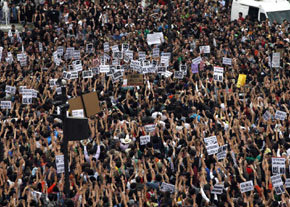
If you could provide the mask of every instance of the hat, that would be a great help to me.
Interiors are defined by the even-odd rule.
[[[127,144],[131,143],[132,140],[130,139],[128,134],[127,134],[125,139],[120,139],[120,140],[123,144]]]

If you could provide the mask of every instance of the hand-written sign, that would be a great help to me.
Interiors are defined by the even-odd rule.
[[[127,77],[127,85],[130,86],[139,86],[144,85],[144,81],[143,74],[128,74]]]

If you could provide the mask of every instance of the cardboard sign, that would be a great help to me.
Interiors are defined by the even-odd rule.
[[[223,82],[223,77],[224,69],[225,68],[221,67],[214,66],[214,80],[216,81]]]
[[[199,47],[201,55],[202,54],[206,54],[210,53],[210,46],[208,45],[206,46],[201,46]]]
[[[64,159],[64,155],[56,155],[55,158],[56,165],[57,171],[58,174],[63,173],[65,172]]]
[[[71,74],[70,79],[71,80],[77,79],[78,77],[78,72],[77,71],[73,71],[69,74]]]
[[[96,92],[92,92],[90,93],[89,93],[82,95],[82,97],[79,96],[75,98],[68,100],[69,106],[70,104],[69,111],[71,112],[74,110],[86,110],[86,114],[88,118],[89,117],[95,115],[101,111],[99,103],[99,100]],[[83,102],[82,100],[83,97]]]
[[[285,174],[286,172],[285,158],[276,158],[272,157],[272,171],[273,175],[278,174]]]
[[[11,109],[12,104],[11,101],[1,101],[1,109]]]
[[[81,59],[81,57],[80,50],[74,50],[73,57],[75,59]]]
[[[262,115],[264,116],[262,116],[265,121],[267,121],[271,118],[271,114],[268,110]]]
[[[216,136],[212,136],[210,137],[204,138],[205,145],[208,153],[208,155],[216,154],[218,151],[219,147]]]
[[[123,77],[123,73],[121,71],[117,71],[113,73],[113,80],[116,80],[114,81],[119,80]]]
[[[245,181],[247,182],[240,183],[240,187],[241,193],[243,193],[247,192],[252,191],[254,190],[253,181]]]
[[[139,86],[144,85],[144,81],[143,74],[131,74],[127,75],[127,85],[130,86]]]
[[[224,185],[225,184],[215,184],[211,192],[211,194],[215,194],[220,195],[223,193]]]
[[[277,110],[275,114],[275,119],[280,120],[285,120],[285,119],[287,115],[287,113],[282,111]]]
[[[248,77],[244,74],[239,74],[238,80],[237,83],[237,87],[240,88],[240,87],[245,85],[246,81],[246,77]]]
[[[187,73],[187,65],[180,65],[179,67],[179,71],[183,72],[184,75],[188,74]]]
[[[232,59],[230,58],[223,57],[223,64],[226,65],[232,65]]]
[[[162,182],[160,189],[162,192],[168,192],[169,190],[170,193],[174,193],[175,191],[175,185],[166,183],[164,182]]]
[[[150,142],[150,135],[145,135],[147,136],[140,136],[140,145],[145,145]]]
[[[280,66],[280,52],[275,52],[277,53],[273,53],[272,58],[272,67],[275,68],[279,68]]]

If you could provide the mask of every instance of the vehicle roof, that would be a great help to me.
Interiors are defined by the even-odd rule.
[[[236,0],[238,4],[239,3],[245,5],[261,8],[266,12],[282,11],[286,10],[290,10],[290,3],[286,0]]]

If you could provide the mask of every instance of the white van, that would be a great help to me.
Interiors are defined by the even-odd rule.
[[[239,18],[239,13],[241,12],[243,17],[249,16],[251,20],[256,20],[263,21],[267,18],[269,19],[272,24],[273,21],[277,21],[280,25],[285,19],[289,21],[290,23],[290,2],[286,0],[233,0],[231,11],[231,21],[236,20]]]

